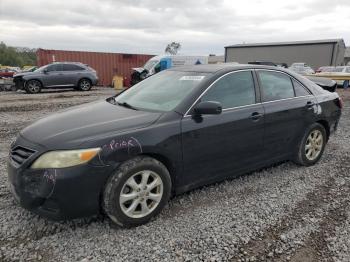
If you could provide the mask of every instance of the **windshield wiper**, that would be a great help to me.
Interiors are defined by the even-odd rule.
[[[139,110],[126,102],[117,102],[118,105],[131,109],[135,110]]]

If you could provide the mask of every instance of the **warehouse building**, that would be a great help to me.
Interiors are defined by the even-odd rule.
[[[269,61],[277,63],[287,63],[289,67],[292,63],[299,62],[303,62],[308,64],[315,69],[321,66],[333,66],[342,65],[344,61],[345,44],[343,39],[331,39],[327,40],[302,41],[290,42],[261,43],[253,44],[240,44],[228,46],[225,47],[225,62],[237,62],[245,64],[249,62],[258,61]]]
[[[344,65],[350,65],[350,47],[347,47],[345,51],[344,60]]]
[[[37,54],[37,65],[42,66],[54,62],[80,62],[86,64],[95,69],[99,78],[99,85],[110,86],[112,82],[112,79],[114,75],[122,76],[125,80],[126,87],[130,81],[130,77],[132,72],[132,68],[143,66],[153,55],[135,54],[113,53],[92,52],[78,51],[49,50],[45,49],[38,49]]]

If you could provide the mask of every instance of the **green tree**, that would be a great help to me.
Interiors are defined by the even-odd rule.
[[[7,46],[4,42],[0,42],[0,63],[1,65],[14,66],[22,67],[25,65],[36,65],[36,51],[35,49],[25,48],[18,48]]]
[[[165,53],[171,54],[172,55],[176,55],[177,53],[181,48],[181,44],[178,42],[172,42],[167,45],[165,49]]]

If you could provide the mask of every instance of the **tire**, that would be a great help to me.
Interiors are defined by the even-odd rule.
[[[85,78],[83,79],[81,79],[78,84],[78,89],[82,91],[88,91],[92,88],[92,84],[90,80]]]
[[[118,225],[124,227],[129,227],[138,226],[147,223],[153,217],[159,214],[170,198],[172,184],[169,172],[163,164],[154,158],[143,156],[139,156],[123,163],[117,170],[108,180],[103,193],[103,207],[104,211],[111,220]]]
[[[327,140],[327,135],[324,126],[318,123],[314,123],[307,129],[304,135],[299,144],[297,151],[294,158],[294,163],[305,166],[310,166],[316,164],[321,158],[324,151]]]
[[[36,80],[28,80],[26,83],[25,87],[25,91],[28,93],[33,94],[40,93],[42,88],[42,85],[40,81]]]
[[[349,87],[349,80],[345,80],[343,83],[343,88],[346,89]]]

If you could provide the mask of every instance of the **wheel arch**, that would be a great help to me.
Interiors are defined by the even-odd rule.
[[[150,153],[146,152],[148,153],[143,153],[137,156],[148,156],[153,158],[157,160],[163,164],[168,170],[171,178],[172,185],[172,191],[174,191],[174,187],[176,178],[176,172],[173,164],[171,160],[167,157],[161,154],[157,153]]]
[[[31,78],[27,79],[24,79],[25,83],[24,81],[24,86],[26,86],[28,81],[34,80],[38,81],[41,85],[42,88],[44,88],[44,86],[42,80],[41,80],[38,78]]]
[[[330,127],[328,121],[324,120],[319,120],[315,122],[320,124],[325,128],[327,137],[327,141],[328,141],[330,134]]]
[[[78,80],[76,85],[78,86],[81,81],[85,79],[89,81],[92,86],[93,81],[91,81],[93,80],[88,77],[84,77],[86,76],[79,78],[79,80]]]

